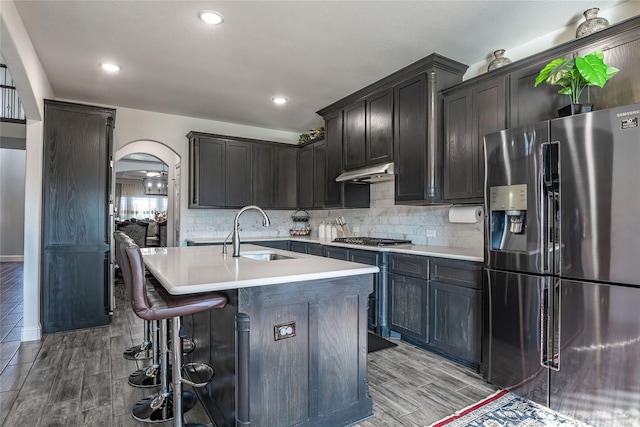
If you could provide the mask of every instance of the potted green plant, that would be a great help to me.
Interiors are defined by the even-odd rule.
[[[616,75],[619,71],[617,68],[609,66],[604,63],[604,55],[602,51],[596,51],[581,57],[579,56],[572,59],[560,58],[555,59],[548,63],[539,73],[535,81],[536,88],[540,83],[562,86],[558,93],[569,96],[571,104],[558,111],[560,116],[575,114],[590,111],[593,104],[580,104],[580,97],[583,91],[586,87],[593,86],[603,87],[609,79]]]

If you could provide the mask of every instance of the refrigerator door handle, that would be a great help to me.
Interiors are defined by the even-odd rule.
[[[559,141],[541,143],[541,159],[542,170],[541,185],[540,216],[542,223],[542,229],[540,246],[542,251],[541,261],[542,261],[541,271],[545,273],[555,273],[555,254],[558,248],[557,241],[557,214],[559,207],[559,180],[558,153]]]
[[[545,280],[545,283],[541,290],[540,305],[540,364],[544,367],[548,367],[547,360],[547,335],[548,327],[547,329],[548,315],[547,311],[548,303],[547,305],[548,295],[548,284]]]
[[[560,367],[560,290],[559,279],[547,277],[542,289],[541,302],[541,313],[540,317],[541,321],[540,352],[542,366],[554,370],[559,371]]]

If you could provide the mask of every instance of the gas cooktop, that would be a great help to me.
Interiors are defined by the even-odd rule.
[[[411,240],[391,239],[382,238],[364,237],[345,237],[333,239],[333,242],[351,244],[357,245],[378,246],[385,246],[405,244],[411,244]]]

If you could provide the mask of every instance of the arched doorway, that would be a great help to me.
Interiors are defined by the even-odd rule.
[[[167,166],[167,180],[168,184],[167,199],[167,246],[174,246],[179,245],[180,233],[180,166],[181,158],[176,152],[167,146],[159,142],[151,140],[139,140],[128,143],[114,153],[114,160],[115,166],[126,157],[136,154],[143,154],[150,155],[158,159]],[[114,167],[114,175],[112,181],[115,184],[116,179],[115,174],[116,167]],[[115,185],[113,192],[115,195]]]

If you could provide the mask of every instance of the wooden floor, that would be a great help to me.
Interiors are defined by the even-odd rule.
[[[0,426],[144,426],[131,418],[129,411],[135,401],[151,393],[147,390],[135,389],[127,384],[127,375],[147,363],[127,361],[122,356],[122,350],[142,340],[142,323],[133,313],[124,299],[121,288],[117,288],[117,306],[110,326],[48,335],[39,341],[20,343],[20,331],[22,323],[22,263],[0,263],[0,319],[2,335],[0,345]],[[359,424],[360,427],[385,426],[426,426],[493,393],[495,389],[487,384],[474,372],[435,355],[400,341],[398,346],[369,354],[369,386],[374,405],[374,417]],[[186,422],[209,423],[199,405],[185,415]]]

